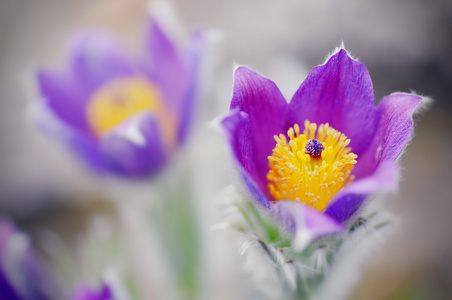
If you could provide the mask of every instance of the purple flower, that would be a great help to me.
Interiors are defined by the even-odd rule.
[[[41,300],[50,299],[46,296],[48,287],[44,279],[38,262],[30,246],[26,236],[18,232],[12,223],[4,219],[0,219],[0,300]]]
[[[154,174],[165,165],[168,158],[185,140],[190,124],[195,93],[198,59],[202,38],[200,32],[194,35],[187,51],[179,54],[179,50],[155,21],[150,21],[146,39],[144,58],[131,60],[122,48],[111,35],[88,32],[76,35],[72,40],[69,57],[69,67],[63,71],[40,70],[37,75],[40,92],[44,100],[39,110],[38,121],[40,128],[62,140],[96,170],[131,177],[142,177]]]
[[[295,239],[308,241],[322,235],[343,230],[343,223],[356,213],[368,195],[379,189],[392,188],[396,185],[398,168],[395,161],[404,149],[412,134],[412,113],[423,102],[420,96],[397,92],[386,97],[375,108],[373,87],[368,71],[363,64],[350,57],[346,50],[340,49],[323,64],[312,69],[289,103],[284,98],[274,82],[245,67],[240,67],[235,70],[233,95],[229,114],[222,122],[235,157],[241,169],[243,178],[253,196],[263,207],[276,213],[280,219],[295,235]],[[305,229],[301,237],[299,233],[301,228]]]
[[[98,291],[94,291],[91,289],[85,286],[80,286],[74,293],[71,298],[71,300],[115,300],[115,297],[113,296],[113,292],[111,288],[108,284],[104,283],[103,283],[101,287]]]

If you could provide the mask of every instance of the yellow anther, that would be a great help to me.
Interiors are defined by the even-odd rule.
[[[86,109],[87,118],[92,132],[95,136],[100,137],[104,135],[124,121],[143,112],[151,112],[155,115],[160,126],[161,134],[166,145],[169,146],[175,141],[177,130],[175,116],[168,112],[165,107],[161,92],[155,85],[146,78],[138,76],[130,77],[118,78],[106,83],[93,93]]]
[[[335,194],[353,181],[354,177],[350,175],[358,156],[351,152],[350,141],[345,135],[326,124],[319,125],[305,121],[304,131],[300,134],[300,128],[297,123],[287,131],[288,138],[282,134],[275,136],[276,145],[268,159],[270,169],[267,175],[269,192],[277,200],[290,199],[303,202],[321,211],[325,210],[330,200]],[[322,151],[319,156],[311,157],[312,151],[306,152],[306,144],[313,139],[317,140],[312,144]],[[299,184],[303,182],[310,184]]]
[[[155,111],[161,109],[161,96],[158,90],[146,80],[142,78],[126,78],[122,79],[117,79],[107,83],[95,92],[92,96],[87,108],[88,121],[95,135],[100,136],[104,134],[123,121],[143,111]]]

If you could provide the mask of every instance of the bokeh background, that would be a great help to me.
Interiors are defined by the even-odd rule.
[[[203,239],[203,269],[210,275],[205,299],[247,299],[246,275],[235,252],[235,246],[220,233],[210,231],[210,227],[221,222],[221,203],[215,201],[236,179],[228,150],[211,121],[227,111],[232,89],[232,73],[234,64],[245,64],[274,79],[289,99],[311,67],[323,62],[327,54],[343,42],[348,50],[366,64],[373,80],[377,100],[394,91],[413,91],[433,99],[428,109],[416,116],[415,136],[402,159],[401,185],[398,193],[379,200],[387,210],[398,216],[397,229],[371,254],[359,270],[359,278],[349,295],[349,299],[452,299],[452,118],[452,2],[445,0],[378,0],[322,0],[316,1],[294,0],[174,0],[169,3],[182,29],[178,34],[200,28],[212,29],[206,71],[209,75],[201,92],[196,122],[190,141],[173,164],[189,159],[197,162],[187,165],[193,169],[197,210]],[[118,226],[115,209],[101,189],[95,176],[75,159],[60,145],[44,137],[34,128],[30,116],[30,105],[38,98],[34,72],[39,67],[63,68],[65,61],[65,48],[70,33],[81,28],[99,28],[114,31],[133,53],[140,49],[149,2],[142,0],[99,0],[95,1],[29,0],[0,0],[0,214],[9,216],[38,243],[42,232],[53,232],[71,245],[77,245],[99,215],[111,221],[114,231]]]

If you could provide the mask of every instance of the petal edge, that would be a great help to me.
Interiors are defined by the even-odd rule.
[[[316,124],[327,123],[347,136],[351,141],[350,145],[355,153],[359,156],[368,145],[375,130],[375,109],[373,85],[368,71],[365,65],[349,56],[346,50],[342,49],[330,57],[326,63],[312,69],[293,97],[289,105],[286,123],[287,129],[297,123],[302,127],[306,119]]]

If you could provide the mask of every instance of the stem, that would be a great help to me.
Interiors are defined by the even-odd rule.
[[[163,298],[168,295],[168,289],[169,275],[166,271],[163,252],[158,241],[158,235],[155,229],[146,219],[146,213],[149,209],[149,203],[152,203],[152,186],[146,182],[139,183],[120,181],[107,181],[105,188],[116,207],[127,259],[127,264],[130,268],[131,274],[136,285],[138,297],[140,299],[158,299]]]

